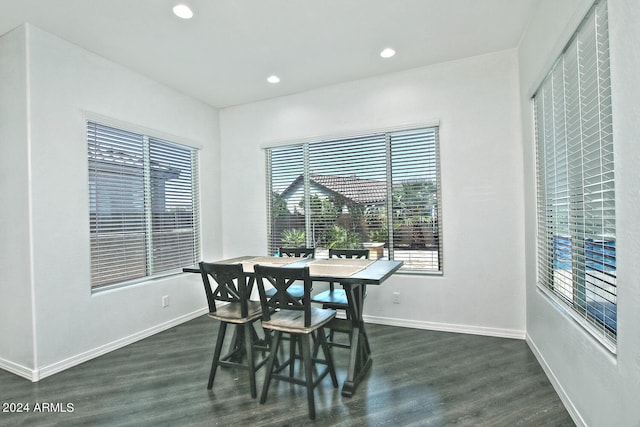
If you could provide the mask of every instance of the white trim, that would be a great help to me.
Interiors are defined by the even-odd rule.
[[[549,365],[546,362],[542,354],[531,337],[527,334],[525,339],[529,347],[551,383],[555,390],[577,427],[586,427],[587,424],[580,414],[567,393]]]
[[[132,132],[146,135],[150,137],[160,139],[172,143],[182,145],[199,150],[203,150],[203,144],[185,137],[180,136],[150,128],[133,123],[111,117],[106,116],[96,113],[90,111],[82,110],[85,123],[91,121],[101,124]]]
[[[329,134],[306,136],[294,139],[269,141],[264,142],[260,146],[261,149],[266,149],[292,145],[299,145],[307,143],[315,143],[335,140],[338,139],[348,139],[377,134],[394,132],[425,128],[436,127],[441,128],[440,120],[436,119],[430,121],[420,122],[404,123],[377,128],[366,128],[353,130],[350,132],[342,132],[335,134]]]
[[[43,367],[39,369],[30,369],[16,364],[9,361],[0,359],[0,368],[4,369],[17,375],[35,382],[47,377],[78,365],[85,362],[126,346],[196,318],[204,314],[208,313],[208,308],[203,308],[178,317],[133,334],[76,355]]]
[[[181,267],[174,270],[161,272],[155,275],[147,276],[139,278],[107,285],[99,286],[91,289],[91,297],[96,296],[100,294],[118,290],[124,288],[130,288],[137,285],[147,285],[152,282],[184,274]]]
[[[0,358],[0,368],[16,375],[31,381],[37,381],[34,379],[37,374],[37,370],[33,370],[24,366],[15,363],[5,359]]]
[[[527,333],[523,330],[507,329],[454,324],[410,320],[364,315],[363,318],[366,322],[371,323],[385,325],[437,331],[458,333],[487,336],[503,338],[518,339],[525,339]]]
[[[38,365],[37,317],[35,270],[34,262],[35,258],[34,229],[34,217],[33,174],[33,160],[32,122],[31,65],[31,27],[27,24],[25,27],[25,77],[26,115],[27,125],[26,129],[27,145],[27,163],[28,187],[27,193],[28,213],[28,223],[29,235],[27,236],[29,248],[29,258],[28,262],[29,276],[28,285],[30,293],[31,337],[34,367]]]

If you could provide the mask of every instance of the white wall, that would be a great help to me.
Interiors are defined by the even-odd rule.
[[[23,366],[33,366],[34,349],[33,332],[30,244],[29,188],[27,130],[26,67],[26,48],[24,31],[15,30],[0,38],[0,314],[0,360],[4,359],[6,366],[13,371],[28,375],[28,371]]]
[[[31,232],[2,242],[3,266],[19,257],[9,268],[23,270],[10,285],[3,284],[3,292],[10,294],[0,304],[7,305],[16,297],[23,299],[24,289],[30,287],[27,260],[31,259],[32,273],[35,347],[32,360],[10,350],[24,339],[19,333],[2,339],[1,365],[19,364],[32,371],[33,380],[48,375],[202,313],[206,305],[200,279],[195,275],[183,274],[119,289],[92,294],[90,287],[87,158],[85,111],[157,131],[161,137],[172,136],[202,145],[201,160],[203,244],[205,257],[218,257],[221,253],[219,204],[219,139],[217,110],[28,25],[18,30],[21,38],[26,35],[27,81],[28,97],[0,98],[0,106],[16,117],[28,102],[28,138],[24,137],[23,121],[8,127],[13,137],[7,148],[4,140],[1,153],[14,154],[18,161],[12,165],[16,178],[0,187],[3,200],[10,195],[22,212],[28,210]],[[3,311],[1,332],[7,324],[21,323],[23,319],[18,316],[7,318]],[[170,295],[170,307],[161,308],[161,295]],[[15,55],[8,59],[18,67],[23,59]],[[16,250],[17,255],[6,258],[3,253]],[[17,222],[21,229],[27,228],[22,222]]]
[[[537,290],[535,243],[536,236],[534,151],[530,99],[534,91],[592,4],[592,0],[546,0],[539,3],[519,48],[521,105],[523,125],[525,187],[525,214],[527,305],[527,339],[578,425],[599,426],[640,426],[640,409],[638,402],[640,387],[640,274],[640,215],[640,175],[637,168],[640,163],[640,103],[640,86],[637,81],[640,74],[640,11],[637,0],[609,0],[609,16],[616,188],[617,265],[618,301],[618,333],[617,356],[608,352],[579,326],[556,308]]]
[[[443,208],[444,272],[443,277],[431,276],[395,275],[381,287],[369,290],[365,312],[369,321],[400,325],[524,338],[525,323],[523,233],[522,160],[516,50],[512,50],[324,88],[308,92],[221,110],[223,229],[225,256],[266,253],[265,155],[259,147],[275,142],[304,140],[327,136],[338,136],[414,123],[440,121],[440,136]],[[393,306],[391,294],[400,291],[400,304]]]

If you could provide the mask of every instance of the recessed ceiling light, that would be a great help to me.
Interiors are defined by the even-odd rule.
[[[267,80],[269,83],[275,84],[280,82],[280,78],[279,77],[275,75],[272,75],[268,77]]]
[[[173,7],[173,13],[177,16],[183,19],[189,19],[193,17],[193,12],[187,5],[183,4],[179,4]]]
[[[396,52],[395,51],[394,49],[390,48],[385,48],[385,49],[381,51],[380,56],[383,58],[389,58],[394,56]]]

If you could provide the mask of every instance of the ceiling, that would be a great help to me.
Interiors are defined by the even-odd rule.
[[[0,35],[27,21],[31,24],[216,107],[230,106],[289,94],[338,83],[516,47],[537,0],[174,0],[0,0]],[[179,2],[188,4],[196,14],[189,20],[183,20],[173,15],[171,8]],[[398,52],[393,58],[383,59],[378,55],[388,45]],[[272,73],[282,78],[279,84],[270,84],[265,80]]]

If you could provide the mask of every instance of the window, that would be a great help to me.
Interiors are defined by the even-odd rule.
[[[332,248],[369,248],[373,256],[404,261],[404,270],[442,272],[442,255],[438,145],[438,126],[421,129],[391,132],[311,143],[297,144],[267,149],[269,252],[274,254],[280,246],[313,246],[317,254]]]
[[[92,289],[142,278],[181,271],[181,267],[195,264],[200,257],[197,178],[197,150],[148,136],[91,122],[87,124],[89,181],[90,221],[91,279]]]
[[[616,342],[617,321],[615,190],[607,17],[606,2],[602,1],[593,7],[533,98],[536,136],[538,200],[538,273],[540,286],[568,308],[570,314],[609,347]]]

